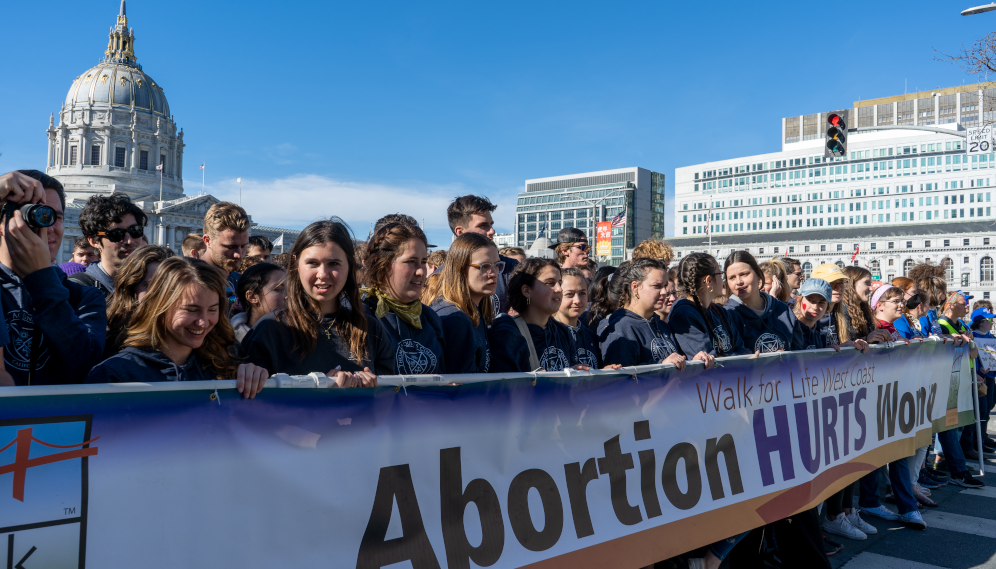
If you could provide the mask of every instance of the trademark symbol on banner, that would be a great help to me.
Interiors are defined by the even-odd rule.
[[[9,569],[31,569],[35,567],[84,567],[89,458],[98,455],[97,438],[90,434],[92,415],[76,416],[0,420],[0,535],[6,534],[6,539],[0,538],[0,566]]]

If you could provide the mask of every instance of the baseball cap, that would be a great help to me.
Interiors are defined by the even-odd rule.
[[[829,283],[848,278],[841,269],[837,265],[829,263],[825,263],[816,267],[811,273],[810,278],[821,279]]]
[[[982,307],[975,310],[971,313],[971,319],[973,323],[978,319],[991,319],[996,317],[996,314],[993,314],[987,307]]]
[[[810,295],[817,294],[823,297],[828,303],[831,302],[832,292],[832,288],[829,283],[821,278],[808,278],[801,286],[798,291],[799,296],[805,297]]]
[[[554,243],[549,248],[554,249],[560,244],[566,244],[582,242],[587,243],[588,239],[585,233],[578,229],[573,227],[569,227],[560,230]]]

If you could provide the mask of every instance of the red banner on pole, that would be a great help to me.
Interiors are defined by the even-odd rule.
[[[611,256],[611,222],[606,221],[604,222],[598,222],[596,228],[596,256]]]

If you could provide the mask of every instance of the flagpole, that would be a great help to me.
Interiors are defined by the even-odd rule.
[[[284,234],[285,233],[281,232],[281,254],[285,253],[284,252]]]
[[[202,163],[202,168],[201,166],[202,172],[202,195],[204,194],[205,178],[205,167],[206,163]]]
[[[239,178],[240,195],[239,200],[239,204],[241,207],[242,193],[242,188],[241,175]]]

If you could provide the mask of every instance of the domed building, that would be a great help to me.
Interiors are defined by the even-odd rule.
[[[54,115],[49,119],[47,173],[60,181],[66,189],[65,236],[59,262],[71,257],[73,240],[81,234],[77,216],[91,195],[122,193],[127,195],[149,215],[147,241],[167,246],[178,252],[186,234],[202,232],[204,212],[219,200],[209,195],[185,196],[183,190],[183,129],[178,127],[171,113],[163,88],[143,70],[136,57],[134,29],[128,27],[125,0],[121,0],[120,10],[115,25],[110,29],[108,46],[98,64],[76,77],[63,101],[56,126]],[[272,240],[283,233],[287,251],[298,232],[277,228],[254,226],[250,234],[267,236]]]

